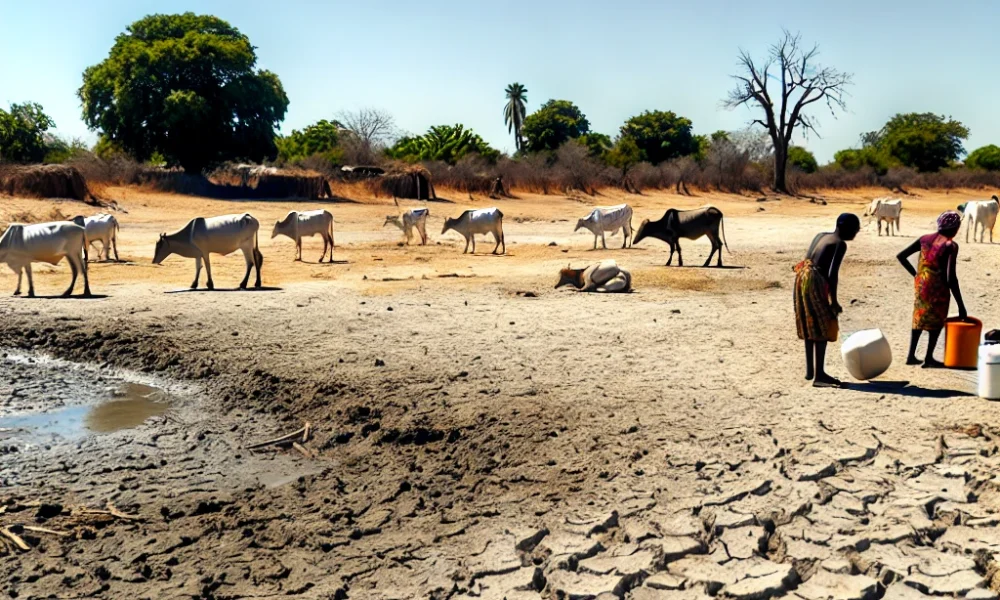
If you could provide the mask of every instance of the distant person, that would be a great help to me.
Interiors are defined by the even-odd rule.
[[[915,297],[910,344],[907,365],[914,365],[922,363],[916,356],[917,345],[922,331],[927,331],[929,336],[926,353],[923,362],[923,368],[940,368],[944,365],[933,358],[933,353],[947,318],[951,294],[955,298],[961,320],[968,316],[961,294],[956,268],[959,246],[953,239],[960,229],[962,218],[958,212],[948,210],[937,218],[937,232],[920,237],[897,255],[898,260],[914,279]],[[917,269],[910,263],[909,256],[920,252]]]
[[[854,239],[860,229],[860,220],[855,214],[843,213],[837,219],[835,232],[819,233],[812,242],[803,260],[794,267],[796,275],[794,291],[794,307],[798,337],[805,341],[806,363],[806,380],[812,380],[815,387],[839,387],[842,383],[826,373],[824,367],[827,344],[837,340],[839,333],[838,315],[843,311],[837,297],[840,267],[847,248],[846,242]]]

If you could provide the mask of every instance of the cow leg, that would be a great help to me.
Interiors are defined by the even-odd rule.
[[[84,282],[84,291],[83,293],[84,297],[90,297],[92,294],[89,285],[89,273],[88,266],[86,261],[82,261],[80,267],[82,274]]]
[[[473,233],[474,234],[470,234],[471,244],[471,250],[472,254],[475,254],[476,249],[476,245],[475,234]]]
[[[716,252],[716,244],[714,239],[710,237],[711,249],[710,253],[708,257],[702,267],[706,267],[710,266],[711,261]],[[721,257],[721,251],[720,254]]]
[[[22,281],[23,268],[18,268],[16,269],[12,266],[8,265],[11,270],[17,274],[18,278],[17,286],[15,290],[13,295],[18,297],[21,293]]]
[[[297,237],[295,241],[296,243],[296,256],[295,261],[302,261],[302,251],[301,238]]]
[[[678,266],[682,268],[683,264],[681,248],[678,241],[676,244],[678,259]]]
[[[67,297],[71,296],[74,287],[78,276],[79,270],[75,260],[71,256],[67,255],[67,259],[69,263],[71,270],[71,281],[68,289],[63,292],[62,297]]]
[[[675,251],[674,244],[670,243],[668,243],[670,248],[670,254],[667,262],[665,266],[671,266],[672,261],[674,254]]]
[[[628,232],[627,234],[626,229],[623,225],[622,230],[623,240],[622,249],[625,249],[627,246],[628,236]]]
[[[120,260],[117,248],[117,237],[118,236],[114,235],[111,240],[112,242],[115,258],[115,262],[120,262]]]
[[[502,229],[500,231],[500,241],[502,246],[502,250],[501,253],[505,255],[506,253],[505,235]]]
[[[190,289],[197,289],[199,281],[202,268],[202,258],[199,256],[195,258],[196,264],[196,271],[195,278],[192,284],[190,285]]]
[[[256,268],[256,273],[255,288],[262,288],[262,272],[261,274],[262,266],[264,261],[263,256],[259,249],[255,247],[253,250],[253,254],[255,262]],[[332,263],[332,256],[331,261]]]
[[[318,262],[323,263],[325,259],[327,251],[328,245],[328,241],[325,233],[321,235],[324,245],[322,253],[320,258]]]
[[[501,236],[496,232],[494,232],[493,235],[495,239],[496,243],[494,250],[493,250],[492,254],[496,255],[500,246],[500,244]]]
[[[246,289],[252,269],[255,264],[255,258],[251,249],[243,248],[242,250],[245,259],[246,267],[245,276],[238,287],[241,289]]]
[[[330,234],[329,237],[329,242],[330,246],[329,251],[329,262],[333,263],[333,257],[335,246],[335,244],[334,239],[332,234]]]
[[[26,274],[28,282],[28,297],[31,298],[35,297],[35,293],[33,283],[33,277],[30,262],[24,266],[24,270]]]
[[[601,234],[601,238],[602,246],[603,249],[607,249],[606,242],[605,233],[602,228]]]
[[[596,234],[594,235],[593,250],[596,251],[597,247],[598,236]]]
[[[209,254],[205,253],[202,258],[203,258],[207,279],[206,286],[208,290],[214,290],[214,282],[212,277]]]
[[[463,254],[466,254],[468,252],[469,244],[469,238],[467,235],[465,238],[465,247],[463,251]]]

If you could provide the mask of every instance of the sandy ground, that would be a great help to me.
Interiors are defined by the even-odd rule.
[[[97,376],[122,369],[192,387],[168,413],[126,432],[35,446],[0,437],[0,524],[25,540],[28,550],[0,542],[0,574],[11,597],[206,598],[268,597],[345,598],[589,598],[605,593],[636,599],[720,595],[748,600],[797,595],[805,600],[932,596],[996,597],[994,552],[1000,549],[996,468],[999,407],[974,396],[974,374],[904,367],[913,284],[894,258],[900,248],[930,229],[938,212],[984,193],[920,193],[904,200],[903,237],[880,237],[867,227],[850,246],[842,273],[843,333],[880,326],[892,342],[896,365],[875,383],[855,383],[847,390],[817,390],[807,385],[791,309],[792,270],[816,232],[829,229],[840,211],[859,212],[878,189],[822,196],[828,204],[720,195],[556,196],[429,203],[431,246],[402,247],[398,230],[379,227],[395,207],[374,199],[353,203],[224,202],[119,189],[109,192],[124,208],[119,246],[124,264],[92,265],[93,300],[0,298],[0,347],[92,363]],[[191,216],[250,211],[262,221],[265,292],[181,292],[193,278],[193,261],[172,257],[159,267],[149,264],[158,232],[178,230]],[[627,200],[635,208],[636,220],[710,202],[726,212],[727,269],[666,268],[667,246],[649,239],[633,249],[591,250],[592,236],[571,229],[591,205]],[[335,264],[294,263],[292,241],[268,238],[271,224],[290,209],[329,208],[337,218]],[[509,255],[462,255],[460,236],[439,234],[444,216],[491,204],[504,210]],[[995,246],[962,243],[959,268],[968,310],[992,328],[1000,323],[994,298]],[[606,296],[552,289],[558,268],[612,257],[634,274],[635,294]],[[7,365],[0,415],[19,409],[11,398],[37,393],[37,381],[58,375]],[[277,448],[247,450],[249,444],[297,429],[307,420],[315,433],[304,446],[315,458]],[[77,214],[82,204],[1,199],[0,222],[20,212]],[[67,265],[36,268],[38,294],[58,294],[69,280]],[[234,288],[243,274],[242,256],[213,259],[217,288]],[[706,241],[684,243],[686,265],[700,265],[709,251]],[[827,360],[832,374],[846,378],[835,343]],[[307,240],[305,259],[315,261],[323,244]],[[16,278],[0,273],[0,292],[12,292]]]

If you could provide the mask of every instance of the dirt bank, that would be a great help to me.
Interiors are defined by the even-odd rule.
[[[635,597],[724,595],[749,599],[794,594],[817,600],[836,588],[845,599],[916,593],[988,597],[996,548],[997,406],[973,397],[970,374],[893,367],[880,384],[857,384],[847,390],[814,390],[802,380],[801,350],[791,321],[790,270],[812,237],[845,208],[860,212],[863,194],[828,199],[828,206],[800,200],[761,203],[737,197],[630,196],[637,218],[658,217],[666,206],[712,202],[726,211],[731,270],[665,269],[666,247],[650,240],[631,250],[589,251],[593,238],[570,230],[589,205],[572,199],[532,198],[503,202],[510,257],[461,256],[458,238],[431,235],[441,246],[397,247],[398,231],[377,229],[392,207],[364,204],[330,206],[338,221],[335,265],[292,264],[292,242],[262,236],[265,282],[278,290],[241,293],[163,293],[190,284],[192,263],[172,258],[159,269],[148,264],[157,232],[177,229],[192,215],[250,210],[268,224],[291,208],[289,204],[216,202],[122,191],[121,263],[93,267],[96,300],[0,299],[0,346],[162,375],[201,386],[189,409],[155,418],[134,431],[0,454],[0,523],[70,532],[68,537],[19,529],[29,551],[7,544],[0,574],[18,597],[269,597],[350,598],[595,596],[602,591]],[[893,257],[908,240],[864,232],[850,248],[842,276],[843,332],[879,325],[902,357],[909,325],[912,285]],[[633,270],[637,293],[622,296],[583,295],[551,289],[558,267],[608,257]],[[992,284],[995,247],[962,244],[961,280],[971,313],[997,324]],[[916,236],[956,195],[908,198],[902,231]],[[277,449],[247,450],[248,444],[299,428],[305,420],[316,430],[307,448],[316,459]],[[215,260],[217,286],[234,285],[242,275],[242,258]],[[40,274],[35,285],[58,290],[67,274],[62,267]],[[433,234],[442,218],[467,206],[431,203]],[[684,245],[690,265],[705,259],[706,242]],[[834,346],[829,360],[833,374],[845,377]],[[109,506],[131,518],[83,511]],[[305,257],[320,253],[315,239]]]

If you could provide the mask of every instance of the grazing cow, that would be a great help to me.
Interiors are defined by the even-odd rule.
[[[211,253],[227,255],[237,250],[242,250],[246,263],[246,273],[239,287],[245,290],[252,268],[256,268],[256,288],[261,288],[261,270],[263,258],[259,250],[257,241],[259,222],[251,215],[247,213],[227,215],[209,218],[199,217],[192,220],[182,229],[172,234],[161,234],[155,248],[153,264],[159,264],[171,254],[196,259],[196,275],[190,289],[197,289],[203,260],[207,274],[207,289],[214,289],[209,256]]]
[[[659,221],[643,220],[633,238],[633,244],[638,243],[646,237],[652,237],[665,242],[670,246],[671,253],[666,265],[670,267],[675,250],[678,256],[678,265],[683,266],[681,250],[679,242],[681,238],[695,240],[707,235],[712,245],[712,250],[703,266],[709,266],[713,255],[718,251],[717,267],[722,267],[722,248],[724,243],[728,253],[728,246],[724,235],[723,212],[712,206],[705,206],[697,209],[687,210],[668,209]]]
[[[459,218],[446,218],[442,231],[442,235],[450,229],[460,233],[465,239],[466,243],[463,254],[468,253],[470,241],[472,246],[472,253],[475,254],[475,234],[492,234],[496,241],[496,245],[492,253],[497,254],[497,250],[503,245],[502,255],[506,250],[503,229],[503,214],[498,208],[491,208],[465,211]]]
[[[99,262],[103,253],[103,261],[110,261],[110,251],[113,246],[116,262],[120,261],[117,249],[117,233],[119,229],[119,223],[113,215],[101,213],[88,217],[76,216],[71,221],[84,228],[88,247],[96,242],[101,242],[102,246],[96,258]]]
[[[894,199],[886,197],[882,197],[874,199],[864,213],[863,217],[873,217],[877,219],[878,235],[881,236],[882,226],[882,222],[886,221],[886,231],[887,235],[894,235],[900,232],[900,220],[902,208],[902,201],[899,199]]]
[[[631,222],[633,211],[629,205],[623,204],[607,207],[596,207],[587,217],[578,220],[574,233],[583,227],[594,233],[594,244],[593,249],[597,250],[597,240],[599,235],[603,248],[607,249],[605,238],[605,232],[610,232],[613,236],[620,229],[623,235],[623,249],[627,247],[629,239],[632,235],[632,227]]]
[[[969,221],[969,225],[966,231],[966,242],[969,242],[969,233],[971,229],[973,241],[975,241],[977,232],[979,233],[979,243],[983,243],[986,231],[989,230],[990,238],[990,243],[993,243],[992,234],[1000,208],[1000,199],[996,194],[988,201],[970,201],[958,207],[963,214],[963,221]]]
[[[631,291],[631,274],[627,271],[620,268],[614,260],[605,260],[583,269],[575,269],[568,267],[560,270],[560,277],[555,287],[556,289],[565,285],[571,285],[581,292],[591,292],[622,293]]]
[[[11,224],[0,239],[0,262],[6,263],[18,276],[18,283],[14,295],[21,295],[22,271],[27,273],[29,298],[35,296],[31,266],[31,262],[43,262],[56,265],[65,257],[70,264],[72,279],[69,287],[63,294],[63,298],[71,295],[80,272],[84,280],[84,296],[91,296],[87,267],[87,250],[85,228],[71,222],[63,221],[29,225],[17,223]]]
[[[334,217],[328,210],[299,211],[290,211],[284,219],[275,223],[272,232],[272,240],[279,235],[284,235],[295,241],[297,253],[296,261],[302,261],[302,238],[320,235],[325,243],[319,262],[323,262],[329,247],[329,261],[333,262],[334,238],[333,234],[334,228]]]
[[[406,244],[409,244],[412,238],[412,230],[416,227],[421,239],[421,245],[426,245],[428,240],[426,229],[426,222],[430,211],[426,208],[413,208],[404,212],[400,215],[388,215],[383,225],[393,224],[404,232],[406,240]]]

